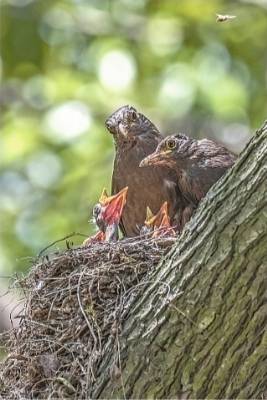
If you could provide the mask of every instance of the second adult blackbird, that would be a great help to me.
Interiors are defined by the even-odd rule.
[[[167,137],[158,145],[157,149],[140,163],[140,167],[155,165],[169,168],[176,173],[177,181],[180,190],[187,202],[187,206],[184,210],[184,223],[188,220],[201,199],[203,198],[210,188],[235,162],[236,156],[224,147],[208,139],[197,140],[190,138],[183,134],[179,134]]]
[[[139,164],[143,159],[154,151],[163,138],[154,124],[147,118],[131,106],[123,106],[112,114],[106,121],[106,127],[113,136],[116,150],[112,180],[112,193],[114,194],[121,190],[123,187],[128,186],[128,191],[127,202],[124,208],[120,225],[123,233],[126,237],[137,236],[145,221],[147,208],[148,206],[155,215],[163,204],[166,200],[170,206],[169,212],[172,225],[179,226],[181,208],[183,200],[178,188],[175,183],[175,177],[172,171],[166,168],[152,167],[143,169],[139,168]]]

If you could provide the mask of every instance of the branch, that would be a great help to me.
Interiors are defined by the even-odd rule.
[[[184,396],[186,392],[190,398],[230,398],[234,397],[249,398],[259,396],[266,387],[263,358],[267,355],[264,346],[264,324],[266,316],[263,307],[267,257],[267,198],[266,194],[267,170],[267,123],[256,133],[234,166],[209,192],[196,213],[173,248],[149,278],[153,283],[144,288],[143,295],[133,300],[126,310],[125,321],[120,337],[120,345],[123,380],[127,398],[170,397]],[[91,393],[92,397],[123,397],[122,389],[111,381],[108,371],[114,361],[111,355],[113,348],[110,343],[99,366],[98,377]],[[171,289],[168,295],[158,282],[164,282]]]

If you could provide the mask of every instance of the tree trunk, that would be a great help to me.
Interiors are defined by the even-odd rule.
[[[96,379],[91,392],[92,398],[263,398],[266,387],[266,339],[265,325],[267,313],[264,303],[266,291],[267,235],[267,122],[255,135],[234,166],[211,190],[201,204],[198,210],[171,251],[149,278],[149,283],[139,298],[134,298],[124,311],[126,321],[118,330],[117,339],[110,339],[98,369]]]

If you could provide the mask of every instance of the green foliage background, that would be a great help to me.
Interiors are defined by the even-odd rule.
[[[103,126],[106,117],[118,107],[125,104],[133,104],[158,124],[164,133],[184,132],[197,137],[213,137],[238,153],[248,140],[251,133],[266,117],[267,1],[185,0],[1,0],[0,71],[1,84],[0,93],[0,274],[22,269],[29,264],[28,259],[49,243],[74,231],[92,234],[92,227],[87,223],[92,207],[104,186],[109,188],[113,156],[112,139]],[[216,23],[215,13],[235,14],[237,18],[227,23]],[[77,237],[74,242],[79,244],[83,238]]]

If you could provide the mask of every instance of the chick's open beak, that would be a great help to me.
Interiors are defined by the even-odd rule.
[[[105,207],[103,214],[103,218],[105,221],[107,225],[116,224],[118,224],[120,220],[124,206],[125,206],[126,202],[128,187],[126,187],[116,194],[112,196],[108,196],[106,190],[104,189],[101,196],[99,200],[99,203],[104,207]]]
[[[157,229],[162,225],[162,221],[164,217],[166,220],[166,215],[168,218],[168,213],[167,206],[168,208],[167,202],[164,202],[160,209],[156,215],[151,215],[149,219],[148,217],[145,222],[146,225],[155,228],[153,229]]]
[[[159,228],[162,228],[167,229],[171,228],[170,219],[168,212],[168,205],[165,201],[160,210],[160,218],[161,216]]]
[[[145,222],[146,226],[153,229],[153,233],[152,237],[156,237],[163,236],[167,234],[170,235],[174,235],[175,233],[173,229],[171,227],[170,220],[168,212],[168,203],[166,202],[165,201],[156,215],[149,215],[147,211],[147,218]]]
[[[175,236],[175,232],[173,228],[171,227],[170,218],[168,212],[168,206],[167,202],[164,202],[159,212],[159,217],[157,221],[157,225],[155,226],[157,230],[154,232],[153,237],[169,235],[167,236]]]

